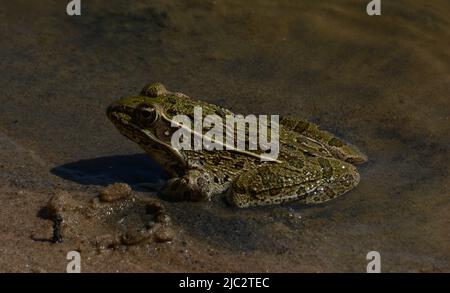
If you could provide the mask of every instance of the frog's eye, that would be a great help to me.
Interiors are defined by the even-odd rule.
[[[154,123],[157,119],[157,113],[156,109],[152,106],[148,105],[142,105],[138,108],[139,114],[139,115],[144,122],[149,123]]]

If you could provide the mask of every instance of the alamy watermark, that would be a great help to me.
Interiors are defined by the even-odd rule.
[[[76,251],[69,251],[67,254],[66,259],[69,261],[66,267],[66,273],[81,273],[81,256],[80,252]],[[369,251],[366,256],[366,258],[369,262],[367,263],[366,272],[369,273],[381,273],[381,254],[377,251]],[[186,281],[185,283],[180,283],[180,287],[189,287]],[[211,288],[211,285],[207,286]],[[234,287],[240,287],[235,285]]]
[[[79,252],[77,251],[69,251],[67,254],[66,259],[69,260],[69,261],[66,267],[66,272],[69,273],[80,273],[81,271],[81,256]]]
[[[179,128],[173,134],[171,138],[171,143],[172,147],[178,150],[238,150],[242,152],[250,151],[261,150],[261,154],[257,155],[251,152],[248,154],[258,156],[263,161],[276,161],[279,154],[279,115],[270,115],[270,122],[268,115],[260,115],[257,117],[254,115],[225,115],[225,123],[222,117],[215,114],[203,116],[202,107],[198,106],[194,108],[194,122],[188,115],[177,115],[172,118],[170,126]],[[208,129],[207,133],[203,133],[204,129]]]
[[[66,9],[66,11],[67,15],[72,16],[80,16],[81,14],[81,0],[72,0],[67,4]],[[381,0],[372,0],[367,4],[366,9],[366,11],[369,16],[372,16],[377,15],[377,16],[381,15]]]
[[[81,0],[73,0],[69,2],[66,7],[66,11],[67,15],[72,16],[80,16],[81,14]]]
[[[377,251],[371,251],[367,253],[366,258],[369,261],[366,268],[366,272],[369,273],[380,273],[381,271],[381,256],[379,252]]]
[[[381,0],[373,0],[369,2],[366,8],[366,11],[369,16],[372,16],[377,15],[377,16],[381,15]]]

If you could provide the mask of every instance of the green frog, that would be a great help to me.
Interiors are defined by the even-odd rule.
[[[214,196],[224,194],[231,205],[243,208],[259,205],[278,204],[291,201],[297,201],[308,204],[323,203],[335,198],[351,190],[359,183],[360,177],[355,165],[366,161],[367,157],[353,145],[344,142],[329,132],[322,130],[315,124],[287,116],[279,118],[279,154],[276,160],[269,161],[261,160],[262,151],[233,149],[215,150],[175,149],[171,143],[171,136],[181,127],[173,127],[172,118],[176,115],[185,115],[193,118],[194,107],[201,107],[204,115],[217,115],[224,119],[229,115],[234,115],[231,111],[219,106],[191,98],[182,93],[169,91],[161,83],[151,83],[144,87],[140,95],[122,98],[112,103],[107,110],[107,116],[122,134],[139,145],[154,160],[162,166],[170,177],[160,191],[163,196],[174,200],[207,201]]]

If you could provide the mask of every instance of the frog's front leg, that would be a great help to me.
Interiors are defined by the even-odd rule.
[[[336,159],[318,157],[296,162],[295,166],[287,162],[279,163],[268,163],[242,173],[232,184],[227,193],[227,198],[230,203],[238,207],[244,208],[250,206],[276,204],[296,200],[305,203],[323,203],[347,192],[355,187],[359,181],[359,174],[354,166],[350,164]]]
[[[203,201],[210,200],[213,192],[212,191],[210,182],[211,182],[210,174],[200,169],[189,169],[182,177],[174,178],[167,181],[160,191],[162,195],[168,199],[177,201],[181,200],[192,201]]]

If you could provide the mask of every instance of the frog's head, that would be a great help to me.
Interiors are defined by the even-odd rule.
[[[166,113],[160,98],[166,95],[170,94],[162,84],[154,83],[146,86],[139,96],[122,98],[109,105],[106,113],[108,117],[122,134],[142,147],[147,153],[167,170],[171,173],[185,164],[182,154],[177,150],[171,146],[171,137],[176,128],[171,127],[171,121]]]

